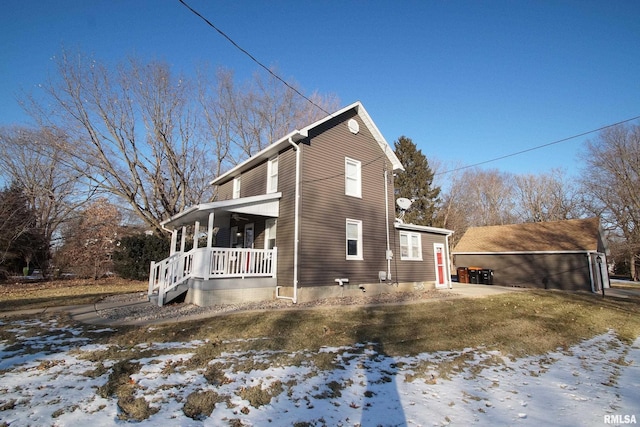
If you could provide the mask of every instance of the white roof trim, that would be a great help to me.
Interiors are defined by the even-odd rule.
[[[308,136],[310,130],[354,108],[373,136],[378,143],[380,147],[385,153],[392,166],[393,170],[405,170],[400,161],[369,115],[360,101],[357,101],[299,130],[295,130],[282,138],[274,142],[248,159],[211,181],[210,184],[215,185],[221,181],[233,176],[237,176],[240,172],[261,161],[273,156],[286,147],[289,143],[290,137],[294,142],[298,142]]]
[[[601,253],[601,252],[590,250],[569,250],[565,251],[514,251],[492,252],[452,252],[452,255],[512,255],[535,254],[580,254],[597,253]]]
[[[405,230],[425,232],[447,235],[447,236],[452,235],[454,231],[446,229],[434,227],[417,225],[413,224],[395,223],[394,226],[396,229]]]
[[[200,204],[190,207],[166,220],[161,222],[161,226],[164,228],[172,223],[178,223],[179,226],[184,223],[188,223],[199,218],[199,213],[206,213],[217,210],[274,217],[277,217],[279,213],[279,200],[282,196],[281,192],[214,202]]]

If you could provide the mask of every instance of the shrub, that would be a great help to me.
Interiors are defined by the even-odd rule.
[[[136,280],[146,280],[149,276],[150,262],[162,260],[168,256],[170,245],[170,240],[164,237],[155,235],[140,234],[125,237],[120,240],[116,249],[113,255],[114,269],[117,274],[124,278]]]

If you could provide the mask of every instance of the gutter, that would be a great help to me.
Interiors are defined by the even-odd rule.
[[[293,135],[288,138],[288,142],[293,148],[296,154],[295,190],[294,215],[294,239],[293,274],[293,297],[281,296],[279,293],[281,286],[276,286],[276,299],[290,299],[294,304],[297,303],[298,279],[299,236],[299,230],[300,226],[299,222],[300,200],[300,174],[301,152],[300,148],[297,144],[298,142],[307,137],[307,135],[297,130]]]

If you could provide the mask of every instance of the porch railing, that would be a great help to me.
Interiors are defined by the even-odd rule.
[[[158,305],[163,305],[166,294],[191,278],[210,279],[221,278],[276,277],[277,265],[277,248],[267,250],[263,249],[231,248],[199,248],[183,253],[177,253],[159,262],[151,262],[148,296],[158,295]]]

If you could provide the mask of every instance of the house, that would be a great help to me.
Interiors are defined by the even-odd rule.
[[[598,218],[588,218],[559,221],[478,227],[472,227],[467,230],[452,252],[454,265],[458,268],[467,267],[478,267],[493,270],[493,284],[507,286],[530,287],[550,289],[572,290],[601,291],[601,283],[609,287],[605,245]]]
[[[171,253],[167,259],[150,265],[149,296],[161,305],[179,293],[186,293],[186,301],[202,306],[280,298],[303,302],[322,298],[450,286],[448,243],[449,230],[405,224],[395,219],[393,173],[404,168],[360,102],[356,102],[308,126],[290,133],[212,181],[217,188],[217,200],[191,207],[163,222],[163,227],[172,233]]]

